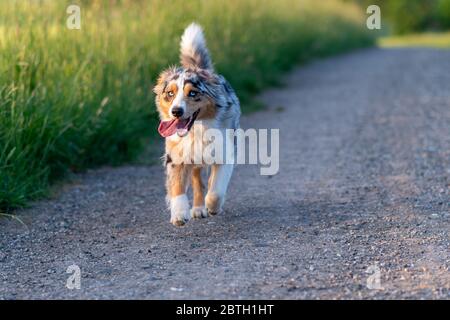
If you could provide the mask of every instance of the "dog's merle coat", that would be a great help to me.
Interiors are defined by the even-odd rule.
[[[215,72],[205,41],[202,30],[197,24],[191,24],[185,31],[181,39],[180,67],[172,67],[162,72],[154,89],[156,96],[156,104],[164,128],[170,128],[160,134],[166,137],[166,153],[164,157],[167,177],[166,185],[171,213],[171,222],[177,226],[183,225],[191,218],[201,218],[216,214],[221,210],[227,188],[233,169],[233,165],[227,164],[211,164],[208,185],[208,191],[205,198],[201,172],[206,165],[195,165],[184,163],[176,163],[175,158],[186,145],[190,146],[194,140],[194,131],[212,128],[222,130],[239,128],[240,108],[239,100],[231,86],[224,77]],[[170,129],[175,124],[183,123],[188,132],[181,135]],[[192,185],[194,198],[191,210],[186,194],[189,183]],[[182,111],[180,116],[173,112],[174,108]],[[199,143],[205,143],[203,139]]]

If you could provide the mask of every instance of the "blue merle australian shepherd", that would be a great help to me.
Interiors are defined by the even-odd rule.
[[[205,131],[211,129],[220,130],[223,134],[223,140],[234,139],[228,132],[239,127],[240,109],[239,101],[233,90],[224,77],[215,73],[201,27],[194,23],[186,28],[181,40],[181,67],[173,67],[162,72],[154,89],[156,96],[156,104],[161,120],[158,130],[161,136],[165,137],[165,156],[167,197],[171,213],[171,223],[176,226],[183,226],[192,218],[205,218],[211,215],[215,215],[221,211],[233,169],[233,164],[227,162],[222,163],[208,161],[203,155],[200,162],[190,158],[195,156],[194,145],[200,144],[205,148],[211,141]],[[202,181],[202,172],[205,168],[209,174],[207,191]],[[193,195],[192,207],[190,206],[187,193],[189,185],[192,185]]]

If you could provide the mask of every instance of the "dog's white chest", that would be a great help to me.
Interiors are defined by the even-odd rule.
[[[172,143],[168,143],[170,147],[165,151],[170,154],[170,155],[173,160],[179,160],[174,162],[189,164],[204,165],[214,163],[215,159],[214,157],[215,153],[210,151],[214,149],[211,144],[215,141],[218,132],[223,130],[215,128],[215,120],[203,120],[195,123],[191,129],[188,135],[184,137],[180,137],[176,134],[167,138]],[[216,133],[215,135],[211,133]]]

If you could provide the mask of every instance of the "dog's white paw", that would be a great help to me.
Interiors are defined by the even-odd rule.
[[[187,196],[184,194],[178,196],[173,198],[170,200],[171,216],[170,222],[175,226],[179,227],[184,225],[190,220],[191,214],[190,216],[190,211],[189,202]]]
[[[224,197],[219,195],[218,194],[213,192],[209,192],[206,196],[205,201],[208,215],[212,216],[216,215],[221,212],[221,209],[224,201]]]
[[[204,206],[194,207],[191,210],[191,217],[195,219],[207,218],[208,216],[208,214],[206,209]]]

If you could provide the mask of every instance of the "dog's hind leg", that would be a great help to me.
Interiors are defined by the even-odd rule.
[[[204,199],[204,186],[201,175],[202,171],[202,167],[195,167],[192,171],[192,179],[193,201],[193,206],[191,210],[191,217],[196,219],[205,218],[208,216],[205,206]]]
[[[219,213],[225,200],[225,197],[229,182],[231,178],[234,167],[234,164],[226,164],[220,165],[216,164],[211,166],[211,172],[208,183],[208,191],[205,200],[207,211],[209,215],[215,215]]]
[[[189,182],[189,175],[191,171],[191,166],[180,164],[182,165],[169,164],[167,167],[167,179],[166,183],[167,189],[168,200],[170,204],[171,216],[171,223],[176,226],[182,226],[188,222],[190,218],[190,208],[188,198],[186,194]]]

